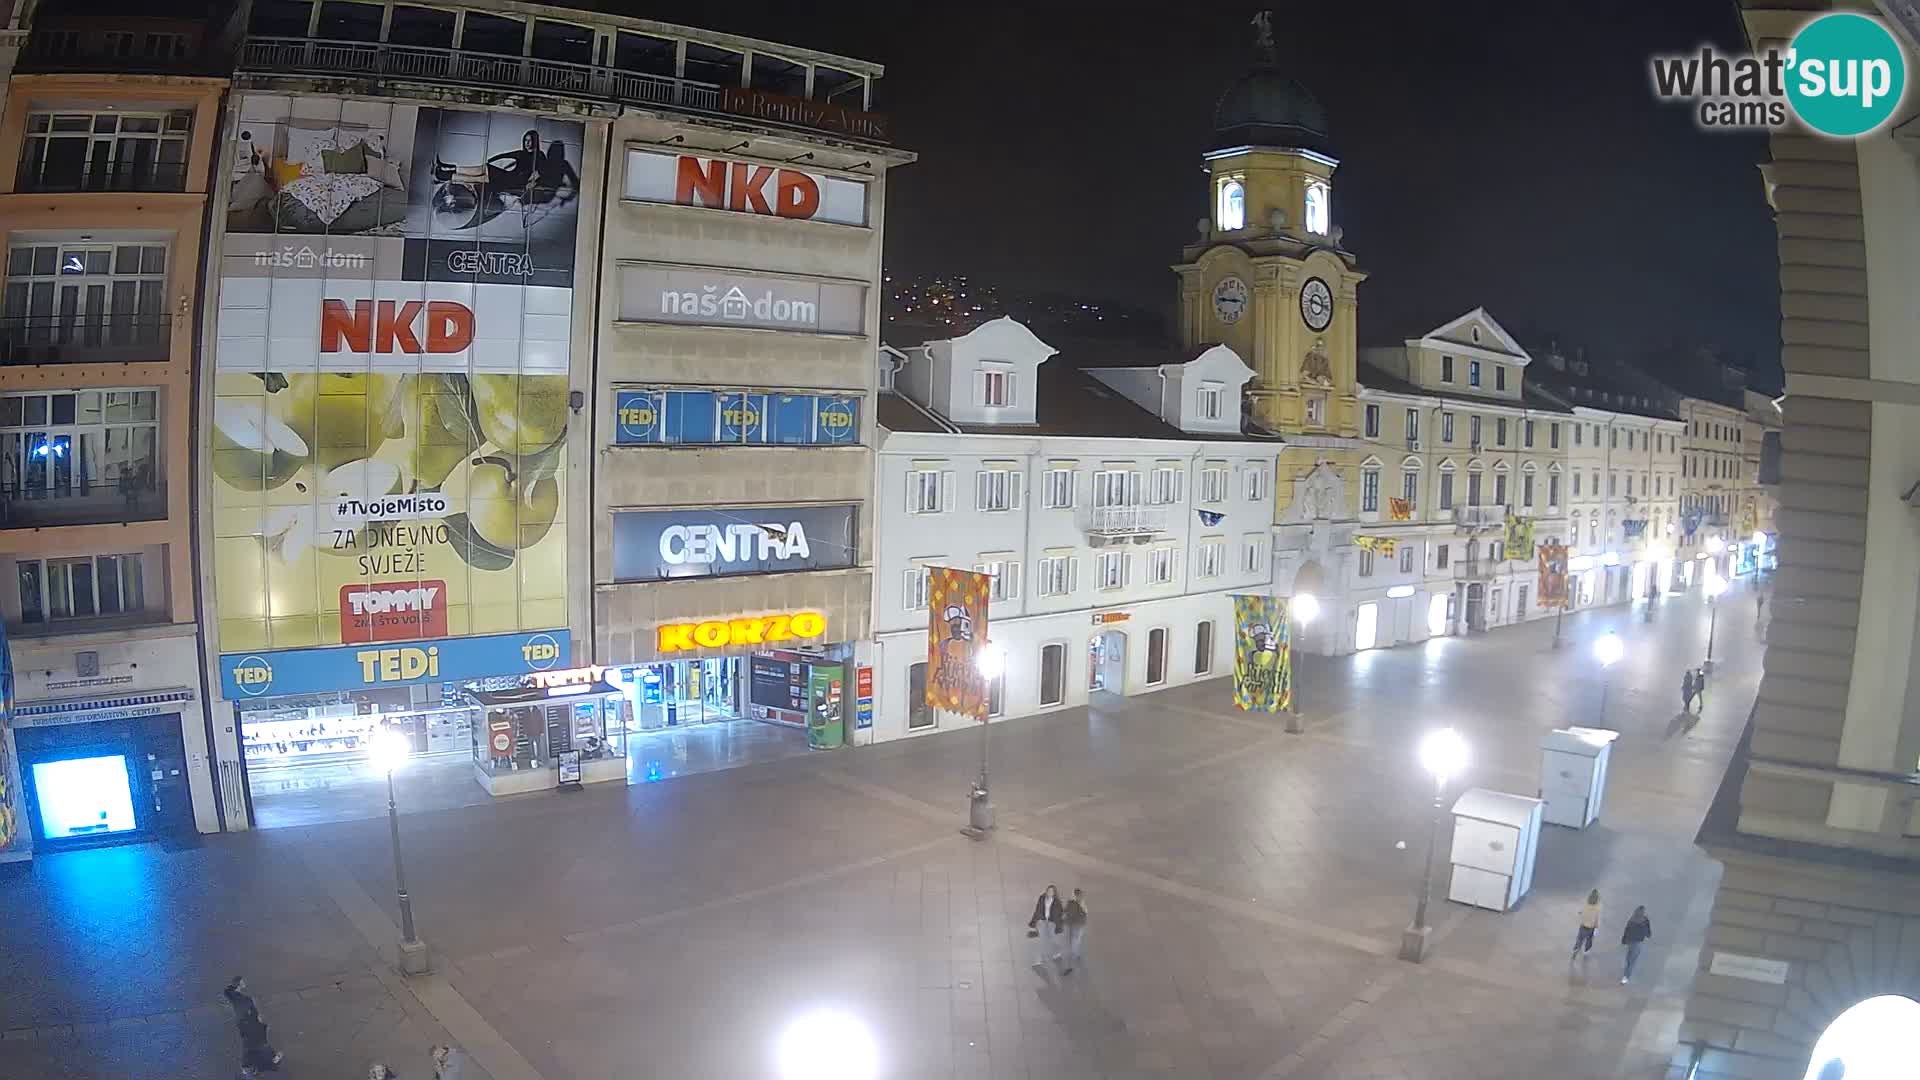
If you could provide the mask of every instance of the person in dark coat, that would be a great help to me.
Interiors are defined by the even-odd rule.
[[[1033,914],[1027,925],[1031,934],[1037,931],[1039,943],[1039,959],[1035,962],[1043,964],[1050,960],[1058,961],[1061,957],[1058,947],[1058,936],[1064,928],[1065,908],[1058,894],[1057,886],[1049,884],[1037,900]]]
[[[1682,697],[1683,713],[1691,713],[1693,701],[1696,693],[1695,669],[1689,668],[1684,670],[1681,689]]]
[[[1067,937],[1067,961],[1063,974],[1071,974],[1084,959],[1084,945],[1088,914],[1084,891],[1080,888],[1074,888],[1072,897],[1065,903],[1063,920]]]
[[[1644,943],[1652,937],[1651,925],[1644,906],[1637,906],[1624,927],[1622,939],[1622,943],[1626,950],[1623,975],[1620,981],[1623,985],[1629,982],[1644,947]]]
[[[284,1056],[272,1047],[268,1038],[268,1026],[261,1018],[255,1002],[247,992],[244,977],[236,975],[222,993],[233,1012],[236,1026],[242,1045],[241,1076],[252,1077],[263,1071],[277,1071]]]

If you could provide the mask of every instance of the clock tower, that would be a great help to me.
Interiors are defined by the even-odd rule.
[[[1220,99],[1215,109],[1213,148],[1204,155],[1209,211],[1175,268],[1180,284],[1179,318],[1185,346],[1224,342],[1246,359],[1257,375],[1250,387],[1250,416],[1263,427],[1290,435],[1357,436],[1355,307],[1357,286],[1364,276],[1341,244],[1342,232],[1333,215],[1333,176],[1338,163],[1329,151],[1325,110],[1303,86],[1279,71],[1264,21],[1255,20],[1260,32],[1257,61]]]

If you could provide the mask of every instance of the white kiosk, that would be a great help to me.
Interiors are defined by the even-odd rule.
[[[1451,854],[1452,870],[1448,899],[1496,911],[1510,910],[1530,889],[1542,816],[1543,800],[1476,787],[1463,793],[1453,806],[1455,825]]]
[[[1612,744],[1620,736],[1618,731],[1577,726],[1550,731],[1542,740],[1543,755],[1541,793],[1546,802],[1544,821],[1581,830],[1598,818],[1603,802]]]

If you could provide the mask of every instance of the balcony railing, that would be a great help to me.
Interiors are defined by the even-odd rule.
[[[1167,529],[1169,517],[1168,508],[1162,506],[1133,505],[1089,508],[1084,530],[1090,535],[1105,536],[1134,536],[1164,533]]]
[[[331,76],[385,77],[517,90],[540,90],[585,99],[602,99],[734,116],[749,116],[881,142],[887,141],[884,115],[693,80],[553,60],[475,52],[457,49],[283,37],[249,37],[242,45],[239,69],[247,73],[306,72]]]
[[[1458,528],[1475,529],[1503,527],[1505,523],[1505,508],[1501,506],[1456,506],[1453,511],[1453,521]]]
[[[117,363],[162,362],[167,361],[171,334],[170,315],[110,315],[106,316],[43,316],[0,319],[0,365],[17,366],[69,363]]]
[[[1455,580],[1466,582],[1490,580],[1500,564],[1498,560],[1478,558],[1457,560],[1452,563]]]
[[[0,483],[0,529],[14,529],[159,520],[167,516],[166,486],[125,479],[94,483],[80,481],[54,486],[23,486]]]
[[[186,188],[186,164],[178,162],[118,162],[109,166],[86,169],[50,166],[42,162],[22,162],[16,178],[15,191],[23,193],[108,192],[183,192]]]

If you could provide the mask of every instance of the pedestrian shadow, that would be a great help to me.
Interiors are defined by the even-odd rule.
[[[1682,711],[1675,714],[1668,724],[1665,738],[1670,739],[1691,733],[1700,721],[1700,715],[1689,711]]]
[[[1063,976],[1050,964],[1043,970],[1029,966],[1043,984],[1035,991],[1038,1000],[1062,1032],[1092,1060],[1132,1062],[1138,1042],[1131,1034],[1126,1021],[1103,1003],[1089,981],[1084,959],[1071,976]]]

